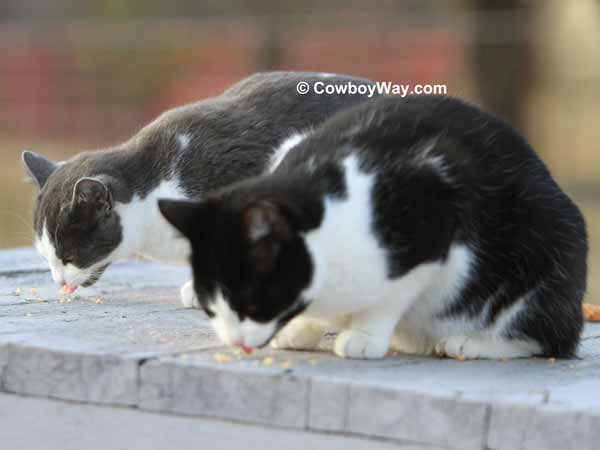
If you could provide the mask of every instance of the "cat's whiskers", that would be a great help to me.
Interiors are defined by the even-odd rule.
[[[30,232],[20,230],[18,231],[13,230],[9,233],[10,239],[15,238],[21,241],[21,240],[31,242],[34,234],[34,230],[32,224],[28,221],[21,215],[14,211],[6,210],[0,212],[0,214],[13,217],[19,220]]]
[[[32,238],[32,234],[24,232],[25,231],[11,231],[10,234],[11,237],[16,237],[20,239],[24,239],[31,240]]]
[[[34,233],[34,229],[32,223],[27,220],[24,216],[20,214],[15,211],[7,210],[0,212],[1,214],[5,214],[6,215],[11,216],[19,220],[26,228],[31,230],[31,233]]]

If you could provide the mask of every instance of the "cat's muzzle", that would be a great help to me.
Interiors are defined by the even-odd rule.
[[[93,272],[91,276],[85,281],[80,285],[85,288],[86,288],[91,286],[95,284],[100,278],[109,265],[110,264],[106,264]]]

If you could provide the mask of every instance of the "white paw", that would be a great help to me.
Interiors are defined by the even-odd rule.
[[[323,335],[323,328],[317,325],[312,324],[308,324],[300,318],[300,321],[292,321],[281,330],[271,341],[271,347],[278,349],[305,350],[312,350],[316,349]]]
[[[384,357],[388,350],[389,346],[389,340],[369,335],[359,330],[350,329],[342,332],[336,339],[334,345],[334,353],[340,357],[349,358],[372,359],[378,359]]]
[[[435,349],[435,353],[439,356],[443,356],[453,358],[475,359],[480,357],[480,352],[477,351],[476,346],[471,345],[470,338],[465,336],[453,336],[446,338],[436,344]]]
[[[180,291],[181,299],[182,303],[185,308],[200,308],[200,305],[194,289],[193,281],[191,279],[181,287]]]
[[[541,349],[538,343],[530,341],[515,340],[509,341],[502,339],[494,339],[476,336],[454,336],[443,339],[435,347],[436,354],[453,358],[468,359],[473,359],[484,358],[489,359],[512,358],[529,357],[539,353]]]

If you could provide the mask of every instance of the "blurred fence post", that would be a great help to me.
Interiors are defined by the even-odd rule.
[[[282,38],[282,28],[277,18],[267,14],[265,18],[261,22],[262,36],[256,62],[258,71],[272,70],[281,67],[283,61]]]
[[[484,106],[502,117],[519,129],[523,124],[522,109],[531,77],[530,63],[530,29],[531,21],[530,6],[524,5],[521,0],[473,0],[476,18],[473,52],[474,75],[479,96]]]

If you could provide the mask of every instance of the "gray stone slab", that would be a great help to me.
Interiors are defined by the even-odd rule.
[[[102,279],[94,288],[82,289],[74,296],[60,296],[48,273],[32,271],[0,277],[0,369],[3,390],[28,394],[99,403],[135,405],[138,397],[138,365],[141,360],[182,351],[215,347],[219,345],[211,331],[204,315],[198,311],[183,310],[179,300],[177,287],[187,279],[189,270],[144,263],[126,263],[117,265],[106,273],[107,283]]]
[[[104,274],[98,283],[88,288],[81,288],[77,293],[85,296],[100,295],[105,292],[126,289],[151,288],[155,287],[160,288],[172,287],[176,289],[190,279],[190,268],[164,265],[156,263],[142,262],[125,262],[111,265]],[[0,266],[0,306],[9,300],[33,299],[38,297],[30,294],[30,288],[36,288],[40,296],[47,299],[59,298],[59,287],[53,283],[50,272],[46,270],[18,271],[13,273],[11,268],[2,272],[2,266]],[[23,293],[20,297],[15,296],[15,291],[19,287]]]
[[[351,386],[348,426],[349,431],[362,434],[392,438],[465,450],[478,450],[483,449],[488,407],[482,403],[465,401],[455,397],[444,397],[364,384]]]
[[[7,346],[0,346],[0,391],[4,391],[4,375],[7,364],[8,366],[9,354],[10,354],[9,349]]]
[[[338,432],[348,431],[348,421],[350,401],[350,387],[346,381],[331,379],[320,377],[314,377],[310,383],[309,421],[308,424],[309,428],[316,430],[322,430]]]
[[[41,302],[31,302],[24,305],[15,305],[0,309],[0,343],[23,342],[52,349],[69,351],[108,352],[116,354],[147,353],[155,354],[176,352],[220,346],[203,313],[184,309],[178,304],[179,300],[172,291],[138,290],[134,294],[114,293],[102,297],[101,303],[97,304],[97,298],[79,298],[69,303],[61,303],[57,301]]]
[[[210,364],[190,363],[183,361],[150,361],[142,366],[140,376],[140,393],[139,408],[148,410],[214,417],[302,429],[306,427],[307,417],[306,403],[308,396],[308,384],[306,379],[279,373],[273,369],[267,371],[255,368],[234,368],[228,369]]]
[[[7,277],[16,275],[25,272],[49,272],[48,266],[45,260],[32,248],[20,248],[0,252],[0,276]]]
[[[149,407],[193,414],[216,414],[220,417],[232,413],[209,409],[209,413],[202,404],[203,390],[186,390],[183,399],[179,397],[176,389],[170,386],[165,392],[162,379],[172,380],[177,371],[186,370],[180,379],[204,379],[207,367],[213,367],[217,371],[229,373],[257,368],[256,376],[271,376],[273,371],[282,375],[291,374],[310,380],[308,403],[308,427],[318,430],[354,433],[463,449],[482,448],[486,432],[486,419],[490,405],[502,401],[517,405],[539,405],[552,400],[552,389],[561,394],[560,404],[566,406],[583,405],[583,400],[577,401],[577,393],[598,374],[598,362],[594,346],[588,343],[581,353],[585,356],[578,360],[560,361],[533,359],[510,361],[472,361],[468,362],[400,356],[379,361],[353,361],[336,358],[327,353],[288,352],[262,350],[249,357],[225,348],[217,351],[232,358],[228,364],[219,364],[211,360],[217,350],[182,354],[187,359],[178,362],[168,356],[143,366],[150,371],[142,376],[142,384],[155,368],[168,363],[169,369],[152,382],[151,398],[153,402]],[[274,358],[273,364],[266,369],[262,363],[265,356]],[[243,377],[251,386],[259,383],[258,379]],[[598,404],[598,398],[588,395],[589,403]],[[237,385],[236,391],[249,390],[250,386]],[[587,374],[593,378],[577,377],[576,373]],[[189,406],[192,396],[199,404]],[[181,409],[182,402],[189,402]],[[575,400],[569,405],[569,397]],[[142,400],[147,399],[144,392]]]
[[[562,450],[566,449],[589,450],[598,450],[600,441],[600,415],[594,414],[585,414],[555,406],[542,405],[538,406],[529,406],[499,403],[492,406],[488,444],[489,449],[494,450],[512,449],[517,450]],[[593,390],[589,395],[596,396]]]
[[[93,288],[83,289],[73,296],[61,296],[47,274],[32,274],[19,276],[16,284],[14,279],[0,280],[0,343],[25,342],[31,345],[72,351],[124,353],[143,353],[158,354],[214,347],[219,345],[203,312],[184,309],[180,303],[178,290],[179,282],[187,278],[187,270],[174,269],[164,287],[156,287],[157,271],[164,268],[151,264],[124,265],[124,273],[115,278],[124,278],[134,288],[121,284],[100,283]],[[21,291],[19,296],[14,293],[17,287]]]
[[[582,340],[584,341],[589,339],[600,338],[600,326],[589,326],[584,329],[584,330],[582,334]]]
[[[179,286],[189,278],[189,269],[137,262],[113,265],[95,287],[79,290],[76,296],[62,297],[33,250],[0,252],[0,390],[31,395],[106,404],[136,406],[150,411],[220,418],[269,425],[387,439],[397,443],[461,450],[483,449],[485,445],[494,450],[554,448],[570,439],[584,449],[595,443],[600,397],[595,394],[600,377],[600,324],[587,324],[577,360],[530,359],[506,361],[460,361],[400,355],[377,361],[344,360],[331,355],[331,339],[324,339],[319,352],[287,352],[263,349],[248,357],[221,346],[202,312],[182,309],[179,298]],[[216,352],[229,356],[226,365],[213,359]]]
[[[305,450],[309,448],[335,450],[441,450],[438,448],[417,446],[363,439],[352,436],[343,436],[284,429],[268,428],[201,418],[163,415],[129,408],[114,408],[85,404],[68,403],[52,400],[0,394],[0,442],[5,450],[121,450],[125,449],[140,450],[195,450],[204,448],[221,450],[266,449]]]
[[[8,362],[3,373],[3,391],[87,402],[121,405],[135,405],[137,401],[137,386],[138,360],[110,355],[86,354],[77,352],[51,351],[45,348],[39,348],[17,345],[4,346],[8,351]]]
[[[517,450],[524,450],[527,436],[531,429],[535,413],[535,406],[527,405],[517,405],[509,403],[496,403],[492,408],[488,436],[487,441],[487,445],[490,450],[502,450],[506,449]]]
[[[399,441],[467,450],[483,448],[487,407],[484,403],[464,400],[458,391],[451,391],[450,396],[444,397],[430,392],[398,389],[399,383],[394,383],[388,376],[393,374],[390,369],[415,366],[415,358],[398,358],[381,361],[353,361],[340,359],[324,353],[288,352],[269,350],[256,351],[251,357],[228,349],[181,354],[179,359],[164,357],[146,363],[141,370],[140,407],[144,409],[210,416],[265,423],[272,421],[273,417],[258,417],[251,411],[276,411],[278,425],[393,439]],[[226,364],[214,362],[215,354],[229,358]],[[399,369],[395,371],[396,380],[403,379],[405,374]],[[418,358],[422,363],[441,362],[430,358]],[[292,411],[292,418],[287,417],[282,407]]]

